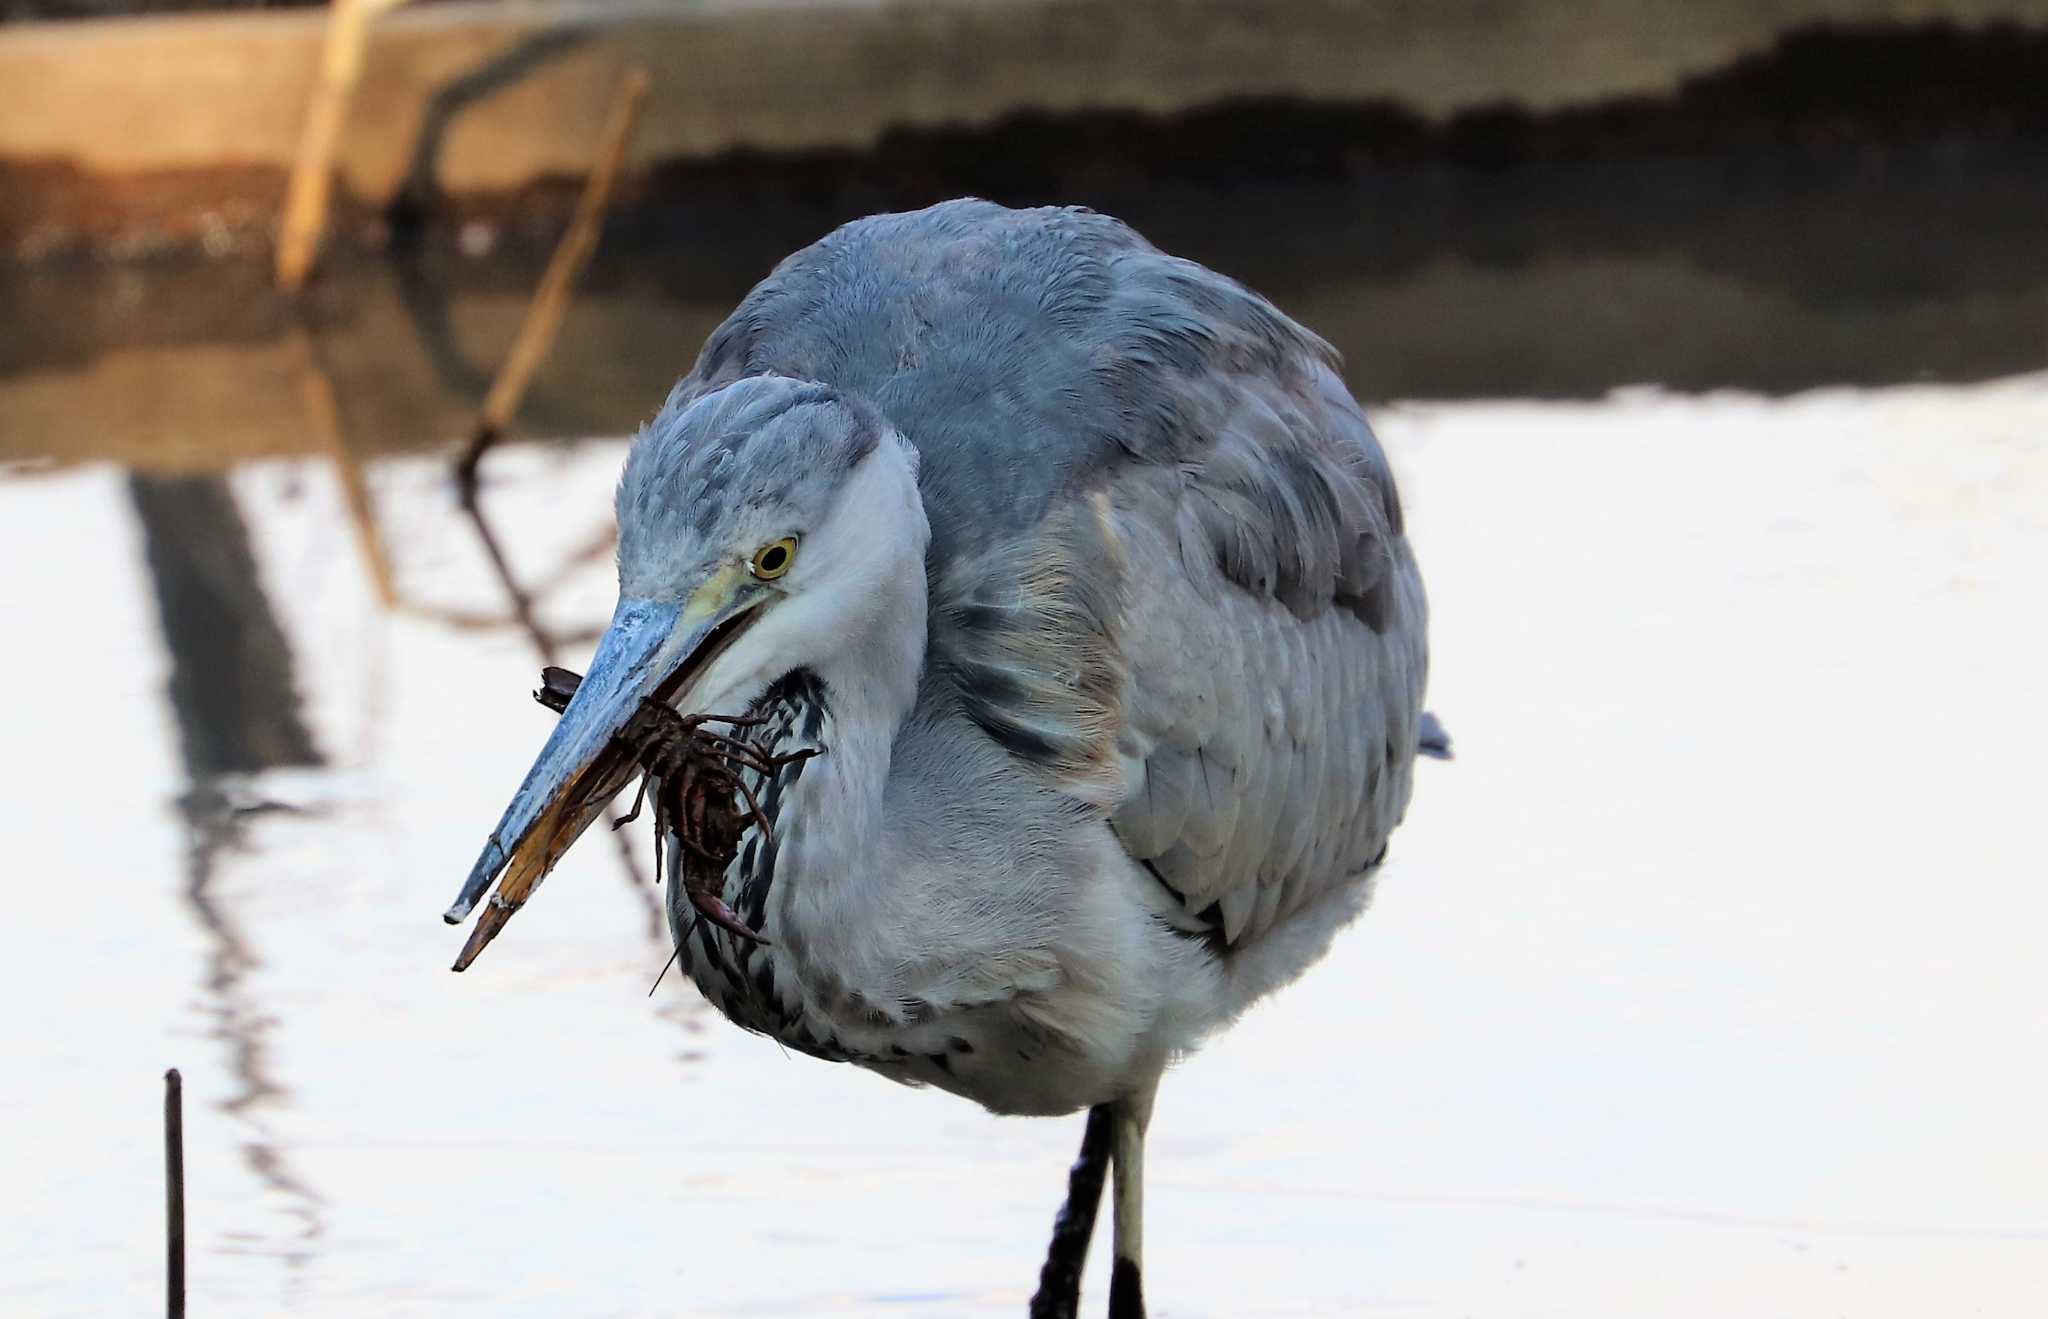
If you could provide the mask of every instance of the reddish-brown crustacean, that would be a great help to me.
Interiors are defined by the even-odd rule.
[[[703,919],[736,936],[757,942],[768,942],[734,913],[721,894],[724,876],[750,823],[767,835],[774,827],[739,771],[751,770],[767,777],[783,766],[819,754],[815,748],[780,753],[741,732],[765,722],[760,717],[684,714],[651,699],[620,737],[642,768],[641,786],[630,811],[613,824],[617,829],[637,818],[652,786],[655,822],[657,880],[665,873],[664,840],[671,835],[685,851],[679,870],[686,896]],[[539,702],[560,714],[581,684],[581,675],[554,665],[543,669],[542,686],[533,693]],[[725,733],[711,731],[711,724],[725,727]]]

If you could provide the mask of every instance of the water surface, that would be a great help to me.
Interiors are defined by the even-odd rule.
[[[2048,663],[2048,376],[1762,396],[1625,391],[1591,401],[1394,403],[1378,410],[1434,601],[1432,702],[1458,737],[1458,761],[1424,766],[1373,908],[1320,966],[1166,1080],[1149,1157],[1148,1285],[1158,1315],[2031,1315],[2048,1289],[2048,1065],[2034,1046],[2048,980],[2039,674]],[[7,839],[0,1109],[10,1192],[0,1262],[8,1311],[36,1315],[139,1313],[159,1303],[159,1072],[186,1074],[194,1313],[329,1315],[1019,1314],[1077,1141],[1079,1120],[1012,1120],[783,1051],[725,1025],[675,976],[647,996],[665,954],[619,855],[594,835],[469,974],[446,972],[461,937],[438,917],[552,718],[527,698],[538,661],[454,505],[440,453],[372,462],[366,476],[402,605],[378,604],[332,456],[274,458],[177,479],[95,463],[0,478],[11,690],[0,835]],[[603,621],[612,597],[602,539],[621,441],[511,447],[492,458],[486,501],[547,629],[570,638]]]

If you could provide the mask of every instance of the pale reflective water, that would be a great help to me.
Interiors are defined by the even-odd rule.
[[[1148,1284],[1156,1315],[2034,1315],[2048,1290],[2048,1061],[2043,1061],[2048,597],[2048,376],[1758,399],[1626,393],[1595,403],[1394,405],[1379,412],[1434,600],[1434,705],[1457,735],[1458,761],[1425,766],[1373,909],[1321,966],[1167,1080],[1149,1158]],[[593,835],[471,973],[446,972],[461,937],[437,918],[551,718],[526,697],[538,662],[504,607],[433,457],[374,465],[369,479],[407,609],[376,606],[329,463],[277,461],[165,488],[99,466],[0,480],[7,635],[0,1118],[0,1310],[29,1315],[144,1313],[161,1303],[160,1070],[185,1072],[195,1315],[1021,1314],[1080,1124],[1006,1119],[796,1055],[727,1027],[676,977],[647,997],[665,953],[610,844]],[[575,560],[606,521],[618,442],[502,452],[487,497],[525,581],[549,582],[542,618],[571,632],[609,610],[606,556]],[[231,588],[238,553],[255,563],[262,594]]]

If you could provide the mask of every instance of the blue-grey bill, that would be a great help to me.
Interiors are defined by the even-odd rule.
[[[612,742],[665,677],[677,654],[688,655],[688,647],[668,649],[680,618],[680,605],[627,599],[621,601],[577,691],[485,845],[454,903],[443,915],[450,925],[465,921],[501,872],[537,847],[537,871],[523,887],[529,891],[631,777],[636,767],[630,753]],[[543,819],[549,821],[549,838],[534,837]],[[514,908],[527,894],[506,895]]]

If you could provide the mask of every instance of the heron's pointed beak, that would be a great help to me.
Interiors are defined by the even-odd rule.
[[[669,701],[734,638],[750,617],[747,608],[704,609],[700,598],[691,605],[622,599],[581,683],[481,853],[455,902],[443,915],[450,925],[464,921],[502,870],[504,878],[451,969],[463,971],[504,926],[553,867],[639,769],[633,746],[645,728],[643,710],[646,700]]]

